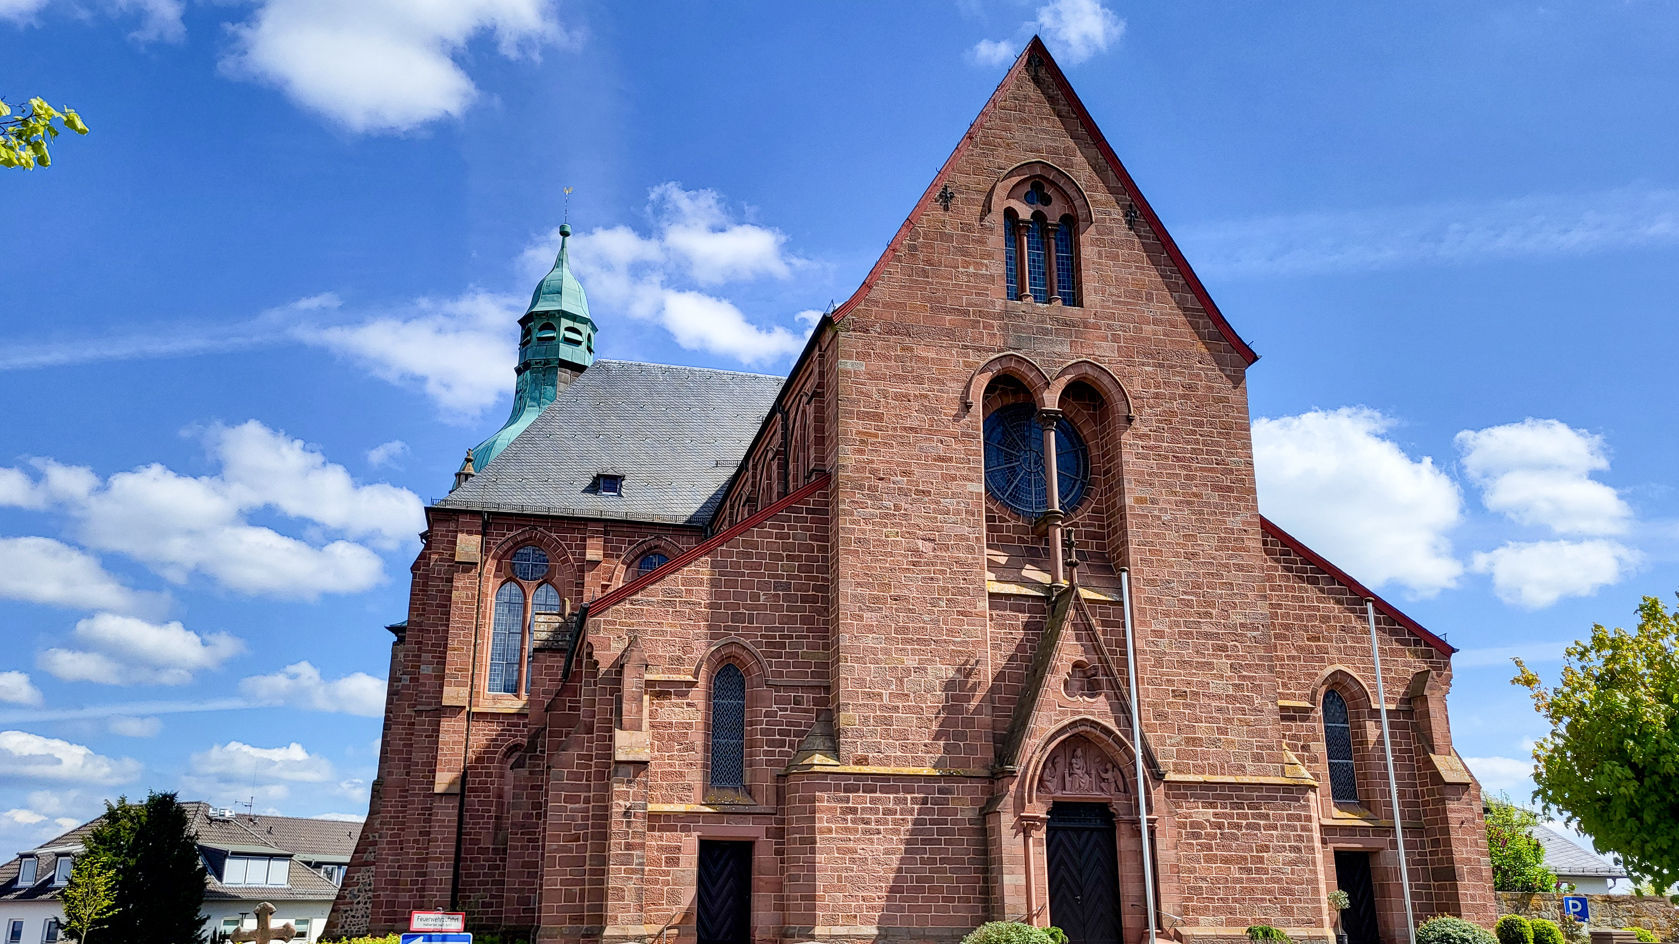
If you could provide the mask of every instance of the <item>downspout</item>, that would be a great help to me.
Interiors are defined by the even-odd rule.
[[[1134,758],[1142,856],[1145,882],[1145,905],[1149,944],[1156,944],[1157,935],[1155,878],[1148,814],[1147,792],[1143,745],[1143,736],[1140,724],[1140,704],[1129,575],[1128,568],[1120,568],[1120,573],[1128,668]]]
[[[1407,916],[1408,939],[1414,944],[1416,940],[1416,924],[1403,835],[1402,814],[1399,803],[1393,754],[1375,618],[1374,599],[1366,597],[1365,602],[1371,641],[1378,702],[1396,843]]]
[[[481,630],[481,605],[486,551],[484,542],[489,530],[490,516],[488,512],[481,512],[480,546],[475,591],[472,644],[467,700],[464,723],[461,774],[458,793],[456,831],[453,866],[451,874],[450,907],[452,911],[460,911],[459,898],[464,832],[465,807],[470,753],[470,733],[476,689],[476,678]]]

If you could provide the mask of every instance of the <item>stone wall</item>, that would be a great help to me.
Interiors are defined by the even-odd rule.
[[[1664,941],[1679,941],[1679,907],[1664,897],[1604,894],[1587,895],[1592,918],[1591,926],[1598,928],[1642,927],[1653,931]],[[1530,918],[1544,918],[1560,922],[1562,911],[1561,895],[1549,894],[1499,892],[1500,914],[1517,914]]]

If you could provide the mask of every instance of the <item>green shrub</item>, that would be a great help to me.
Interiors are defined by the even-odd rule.
[[[1429,920],[1419,927],[1416,934],[1416,944],[1499,944],[1499,939],[1485,929],[1456,917],[1440,916]]]
[[[1493,932],[1501,944],[1534,944],[1534,931],[1531,923],[1527,918],[1517,915],[1506,915],[1498,919]]]
[[[1250,941],[1259,942],[1278,942],[1278,944],[1293,944],[1292,940],[1282,929],[1269,925],[1260,924],[1250,926],[1245,930]]]
[[[1068,944],[1068,938],[1064,931],[1058,927],[1054,926],[1050,926],[1044,929],[1052,944]]]
[[[1634,933],[1637,940],[1641,944],[1658,944],[1659,938],[1655,932],[1645,928],[1634,926],[1621,929],[1625,931],[1630,931]]]
[[[1531,922],[1534,944],[1565,944],[1564,938],[1560,928],[1555,922],[1541,918],[1535,918]]]
[[[989,922],[982,925],[962,939],[962,944],[1053,944],[1053,937],[1043,929],[1016,922]]]

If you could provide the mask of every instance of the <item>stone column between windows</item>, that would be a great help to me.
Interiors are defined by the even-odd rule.
[[[1044,247],[1046,290],[1048,303],[1054,305],[1061,303],[1057,278],[1057,257],[1056,240],[1059,224],[1045,221]]]
[[[1032,300],[1029,270],[1028,254],[1026,250],[1030,220],[1019,220],[1016,224],[1014,247],[1017,263],[1016,268],[1019,292],[1017,300]]]
[[[1038,412],[1036,418],[1042,430],[1043,446],[1046,509],[1040,519],[1045,529],[1049,543],[1050,572],[1053,585],[1060,586],[1066,584],[1064,552],[1062,537],[1063,514],[1059,500],[1057,443],[1056,432],[1063,415],[1059,410],[1045,409]]]

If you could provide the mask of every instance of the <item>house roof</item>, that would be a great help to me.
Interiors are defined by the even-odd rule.
[[[1566,836],[1543,825],[1536,825],[1529,832],[1544,848],[1544,865],[1560,878],[1567,879],[1572,877],[1627,878],[1625,870],[1580,845]]]
[[[329,900],[335,897],[338,887],[312,868],[309,863],[343,864],[352,854],[362,826],[360,822],[263,815],[238,815],[226,818],[211,816],[209,803],[189,802],[181,804],[188,810],[189,825],[204,856],[219,860],[229,854],[291,857],[288,887],[223,886],[213,873],[206,881],[206,898],[222,900],[267,899],[272,900]],[[62,887],[51,884],[59,854],[80,851],[83,837],[99,823],[98,817],[0,865],[0,901],[54,899]],[[38,858],[36,882],[25,888],[16,887],[22,860],[28,854]]]
[[[599,359],[561,392],[556,400],[470,480],[436,503],[436,507],[701,526],[709,522],[730,479],[782,386],[783,377],[709,369]],[[601,494],[596,487],[597,474],[623,476],[620,495]]]

